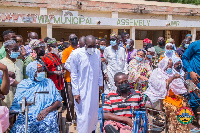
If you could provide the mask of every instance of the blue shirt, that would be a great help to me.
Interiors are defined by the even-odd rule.
[[[196,42],[191,43],[185,52],[182,57],[183,64],[187,71],[188,71],[188,74],[187,79],[191,79],[190,76],[189,72],[191,72],[192,71],[198,74],[199,76],[200,74],[200,40],[198,41],[194,41]],[[191,95],[191,99],[189,101],[190,105],[193,110],[193,111],[197,109],[199,107],[198,103],[200,103],[200,99],[196,94],[192,92]],[[197,84],[198,88],[200,88],[200,83]]]

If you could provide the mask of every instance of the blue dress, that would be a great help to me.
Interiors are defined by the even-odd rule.
[[[199,76],[200,74],[200,40],[198,41],[196,41],[190,44],[188,48],[183,55],[182,58],[183,63],[184,67],[188,72],[187,79],[191,79],[189,72],[193,71],[194,72],[198,74]],[[198,108],[200,103],[200,99],[196,94],[192,92],[190,95],[191,95],[191,99],[190,99],[189,103],[193,111],[194,111]],[[200,88],[200,83],[197,84],[198,88]]]
[[[58,101],[62,101],[62,99],[56,87],[52,80],[50,79],[45,78],[43,81],[39,82],[34,80],[35,74],[37,70],[37,61],[36,61],[29,63],[26,69],[26,74],[30,77],[27,79],[25,79],[18,84],[15,95],[14,100],[10,109],[12,111],[19,111],[21,110],[20,105],[20,103],[23,97],[26,97],[27,102],[28,101],[33,101],[35,93],[35,92],[44,91],[49,91],[49,94],[38,94],[37,92],[36,96],[35,105],[33,105],[29,106],[28,121],[28,133],[59,133],[59,131],[57,123],[57,111],[50,112],[42,121],[37,121],[37,117],[40,112],[44,109],[50,106],[55,102]],[[17,119],[12,129],[11,128],[11,133],[21,133],[25,132],[25,117],[23,117],[23,124],[22,121],[22,115],[20,114]]]

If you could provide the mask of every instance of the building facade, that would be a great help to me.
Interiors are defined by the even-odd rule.
[[[44,39],[46,36],[55,38],[59,41],[62,37],[68,40],[68,36],[72,33],[74,33],[79,37],[89,35],[93,35],[96,37],[109,39],[109,34],[113,31],[119,34],[125,31],[129,33],[131,38],[135,41],[135,48],[142,48],[142,41],[145,37],[151,39],[154,45],[157,45],[157,38],[161,35],[167,39],[171,37],[175,39],[176,45],[179,46],[187,33],[193,34],[193,41],[200,38],[200,6],[195,5],[179,4],[173,3],[138,0],[66,0],[16,0],[4,0],[0,2],[0,34],[5,30],[10,29],[23,36],[24,38],[24,43],[27,43],[28,33],[32,31],[37,32],[40,38]],[[0,41],[3,42],[3,39],[1,35]]]

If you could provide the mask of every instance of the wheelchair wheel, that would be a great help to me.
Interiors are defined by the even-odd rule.
[[[62,120],[61,125],[61,131],[62,133],[66,133],[67,131],[66,122],[66,118],[64,117],[62,117],[62,118],[61,122]],[[69,127],[68,126],[68,128],[69,128]]]

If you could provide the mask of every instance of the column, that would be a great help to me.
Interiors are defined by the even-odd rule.
[[[196,39],[196,28],[194,26],[191,30],[192,40],[193,43]]]
[[[165,30],[165,40],[169,39],[170,37],[171,39],[171,34],[170,30]],[[171,22],[173,18],[173,16],[169,14],[169,15],[166,16],[166,19],[170,21],[168,22]]]
[[[112,18],[118,18],[118,12],[112,12]],[[116,32],[114,33],[118,34],[118,29],[117,28],[115,29],[111,29],[111,32]]]
[[[47,24],[47,36],[51,38],[52,38],[52,24]]]
[[[134,39],[134,45],[135,43],[134,47],[134,49],[136,44],[135,41],[135,27],[131,26],[130,29],[130,37],[133,41]]]

